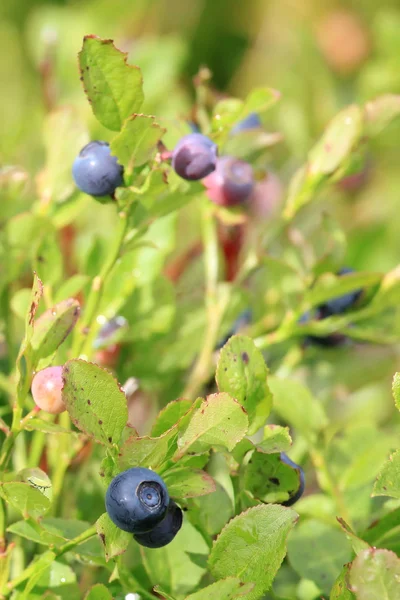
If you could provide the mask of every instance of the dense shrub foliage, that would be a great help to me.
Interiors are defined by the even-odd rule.
[[[86,34],[79,56],[79,71],[90,114],[74,105],[50,107],[44,126],[45,156],[33,179],[20,167],[4,166],[0,172],[2,191],[0,247],[2,269],[1,298],[0,595],[17,599],[78,599],[253,600],[400,599],[400,418],[400,374],[396,373],[400,327],[400,269],[395,262],[385,270],[369,256],[379,230],[360,235],[364,217],[362,204],[349,223],[333,205],[351,201],[366,184],[372,158],[378,172],[400,114],[400,96],[388,92],[341,109],[304,153],[303,165],[295,158],[278,173],[270,166],[281,151],[280,92],[259,86],[242,99],[217,94],[207,68],[196,75],[191,112],[155,115],[157,102],[146,101],[146,75],[110,40]],[[378,209],[387,199],[381,195],[374,200]],[[391,231],[390,217],[378,225]],[[79,93],[78,69],[73,83]]]

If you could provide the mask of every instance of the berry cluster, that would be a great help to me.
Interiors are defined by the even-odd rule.
[[[154,472],[146,468],[136,467],[118,474],[111,482],[108,488],[105,501],[107,513],[116,526],[125,531],[133,534],[134,539],[141,545],[151,548],[160,548],[170,543],[174,538],[182,526],[182,511],[169,496],[167,488],[162,478]]]
[[[256,186],[253,170],[249,163],[231,156],[224,156],[218,157],[218,147],[211,139],[195,130],[181,139],[172,151],[171,156],[172,167],[181,178],[191,181],[201,180],[206,188],[208,197],[216,204],[229,207],[243,204],[251,198]],[[83,148],[73,163],[72,173],[76,184],[81,191],[96,197],[113,196],[117,187],[123,185],[123,168],[111,154],[109,144],[103,141],[92,141]],[[248,130],[261,127],[260,117],[255,112],[251,114],[232,128],[231,133],[235,134]]]

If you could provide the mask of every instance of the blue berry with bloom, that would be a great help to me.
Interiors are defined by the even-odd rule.
[[[183,518],[182,510],[178,507],[174,501],[171,501],[166,515],[164,519],[150,531],[142,534],[136,534],[133,536],[137,543],[148,548],[159,548],[168,545],[176,536],[182,526]]]
[[[99,197],[106,196],[112,196],[117,188],[123,184],[123,167],[118,164],[116,157],[111,155],[109,144],[103,141],[92,141],[83,148],[73,163],[72,172],[75,183],[80,190],[90,195]]]
[[[253,170],[250,164],[242,160],[229,156],[225,156],[218,159],[215,171],[202,181],[207,189],[207,194],[212,201],[218,205],[230,207],[245,203],[251,197],[255,183]]]
[[[261,128],[262,124],[260,118],[258,114],[252,111],[247,117],[240,121],[231,129],[231,133],[235,134],[244,131],[252,130]]]

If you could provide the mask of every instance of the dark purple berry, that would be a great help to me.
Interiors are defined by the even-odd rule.
[[[211,173],[216,168],[217,154],[217,145],[205,136],[199,133],[192,133],[183,137],[174,149],[172,155],[172,165],[177,174],[184,179],[189,180],[197,180],[202,179]]]
[[[281,503],[282,505],[286,506],[290,506],[294,504],[302,495],[304,491],[305,487],[305,479],[304,472],[301,466],[300,466],[290,459],[286,454],[282,452],[280,456],[281,461],[294,469],[298,475],[299,479],[299,485],[298,489],[294,491],[294,492],[289,499]]]
[[[171,499],[166,516],[158,525],[148,532],[140,534],[136,534],[132,537],[141,545],[150,548],[160,548],[170,543],[175,537],[182,525],[183,519],[182,511]]]

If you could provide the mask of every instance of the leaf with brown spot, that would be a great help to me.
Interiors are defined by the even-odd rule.
[[[63,400],[74,424],[80,429],[98,442],[108,446],[118,445],[128,418],[127,404],[125,395],[117,381],[110,372],[92,363],[77,359],[67,361],[63,368],[63,378],[64,384],[62,394]]]

